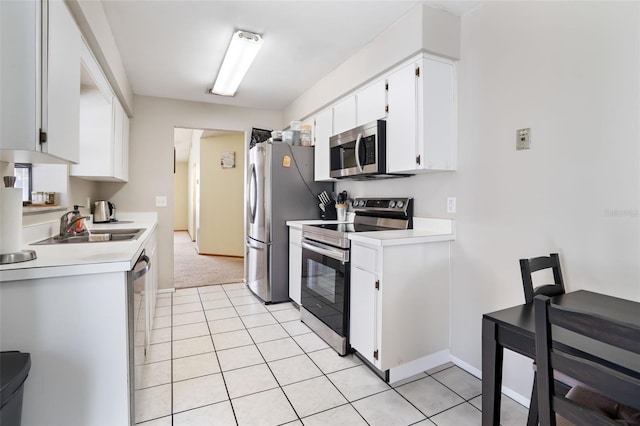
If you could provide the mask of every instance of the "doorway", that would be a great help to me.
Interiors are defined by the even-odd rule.
[[[175,169],[174,178],[174,287],[179,288],[235,282],[241,282],[244,277],[244,182],[245,136],[243,132],[232,131],[174,128]]]

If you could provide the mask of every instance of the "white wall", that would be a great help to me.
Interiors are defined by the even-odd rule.
[[[174,174],[174,194],[175,198],[174,205],[174,230],[187,230],[188,226],[188,214],[189,210],[188,199],[188,162],[176,162],[176,170]]]
[[[459,104],[458,171],[377,182],[339,183],[338,190],[347,189],[352,195],[403,195],[415,197],[415,215],[455,218],[458,238],[452,245],[452,306],[451,353],[474,368],[481,369],[481,314],[524,302],[518,259],[559,251],[567,290],[585,289],[640,301],[640,144],[639,120],[640,116],[640,2],[489,2],[462,19],[461,60],[458,64]],[[531,361],[507,354],[503,383],[527,399],[531,389]],[[515,130],[532,127],[532,150],[515,151]],[[446,214],[446,196],[457,196],[457,215]]]
[[[130,164],[129,183],[120,185],[99,184],[100,195],[115,202],[120,211],[157,211],[158,221],[159,288],[173,288],[173,205],[174,201],[173,180],[173,159],[174,127],[229,130],[250,133],[251,127],[270,128],[278,128],[282,122],[282,115],[280,111],[262,110],[148,97],[136,96],[134,100],[134,116],[130,123]],[[156,195],[166,195],[168,199],[168,207],[155,207],[155,199]]]

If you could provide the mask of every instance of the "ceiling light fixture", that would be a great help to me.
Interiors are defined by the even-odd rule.
[[[262,35],[240,30],[234,32],[213,87],[210,91],[211,94],[226,96],[234,96],[238,87],[256,56],[262,45],[263,41]]]

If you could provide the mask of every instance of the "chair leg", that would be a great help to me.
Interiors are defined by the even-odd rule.
[[[538,424],[538,410],[537,387],[537,373],[534,373],[534,379],[533,383],[531,396],[530,400],[530,404],[527,422],[527,426],[534,426]]]

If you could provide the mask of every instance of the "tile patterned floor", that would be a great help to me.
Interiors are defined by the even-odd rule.
[[[241,283],[176,290],[174,294],[159,294],[150,348],[145,364],[137,366],[141,377],[136,394],[136,423],[145,426],[253,425],[382,425],[481,425],[481,381],[451,363],[391,385],[383,382],[353,355],[341,357],[299,321],[299,311],[289,303],[265,306]],[[521,425],[526,423],[527,409],[504,396],[502,413],[503,425]]]

